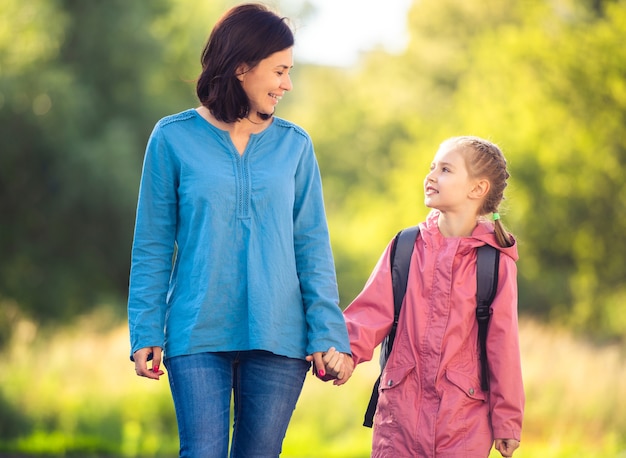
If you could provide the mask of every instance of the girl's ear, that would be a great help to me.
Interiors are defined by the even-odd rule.
[[[474,184],[470,192],[470,198],[481,199],[485,197],[488,193],[490,189],[490,182],[486,179],[478,179]]]

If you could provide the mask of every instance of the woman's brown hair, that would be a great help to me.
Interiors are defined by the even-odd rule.
[[[231,123],[246,117],[249,112],[249,101],[236,75],[238,67],[244,64],[251,68],[255,67],[260,61],[277,52],[294,46],[294,37],[292,31],[286,22],[286,18],[281,18],[262,4],[250,3],[236,6],[227,11],[215,25],[201,55],[202,70],[197,82],[196,93],[202,105],[209,109],[215,118],[224,122]]]

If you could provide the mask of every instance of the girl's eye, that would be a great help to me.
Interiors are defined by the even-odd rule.
[[[282,76],[284,73],[285,72],[277,72],[277,75]]]
[[[442,170],[444,172],[448,172],[451,170],[447,167],[443,167]]]

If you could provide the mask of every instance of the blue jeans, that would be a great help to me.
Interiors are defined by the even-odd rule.
[[[310,364],[304,360],[281,357],[265,351],[206,353],[173,357],[165,360],[177,418],[180,440],[180,458],[223,458],[228,456],[229,425],[231,393],[234,393],[234,418],[230,458],[267,458],[279,456],[286,431],[304,382]]]

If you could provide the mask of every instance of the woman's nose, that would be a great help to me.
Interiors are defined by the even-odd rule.
[[[293,88],[293,86],[290,75],[288,75],[288,74],[284,76],[281,83],[281,89],[285,90],[286,91],[291,91]]]

